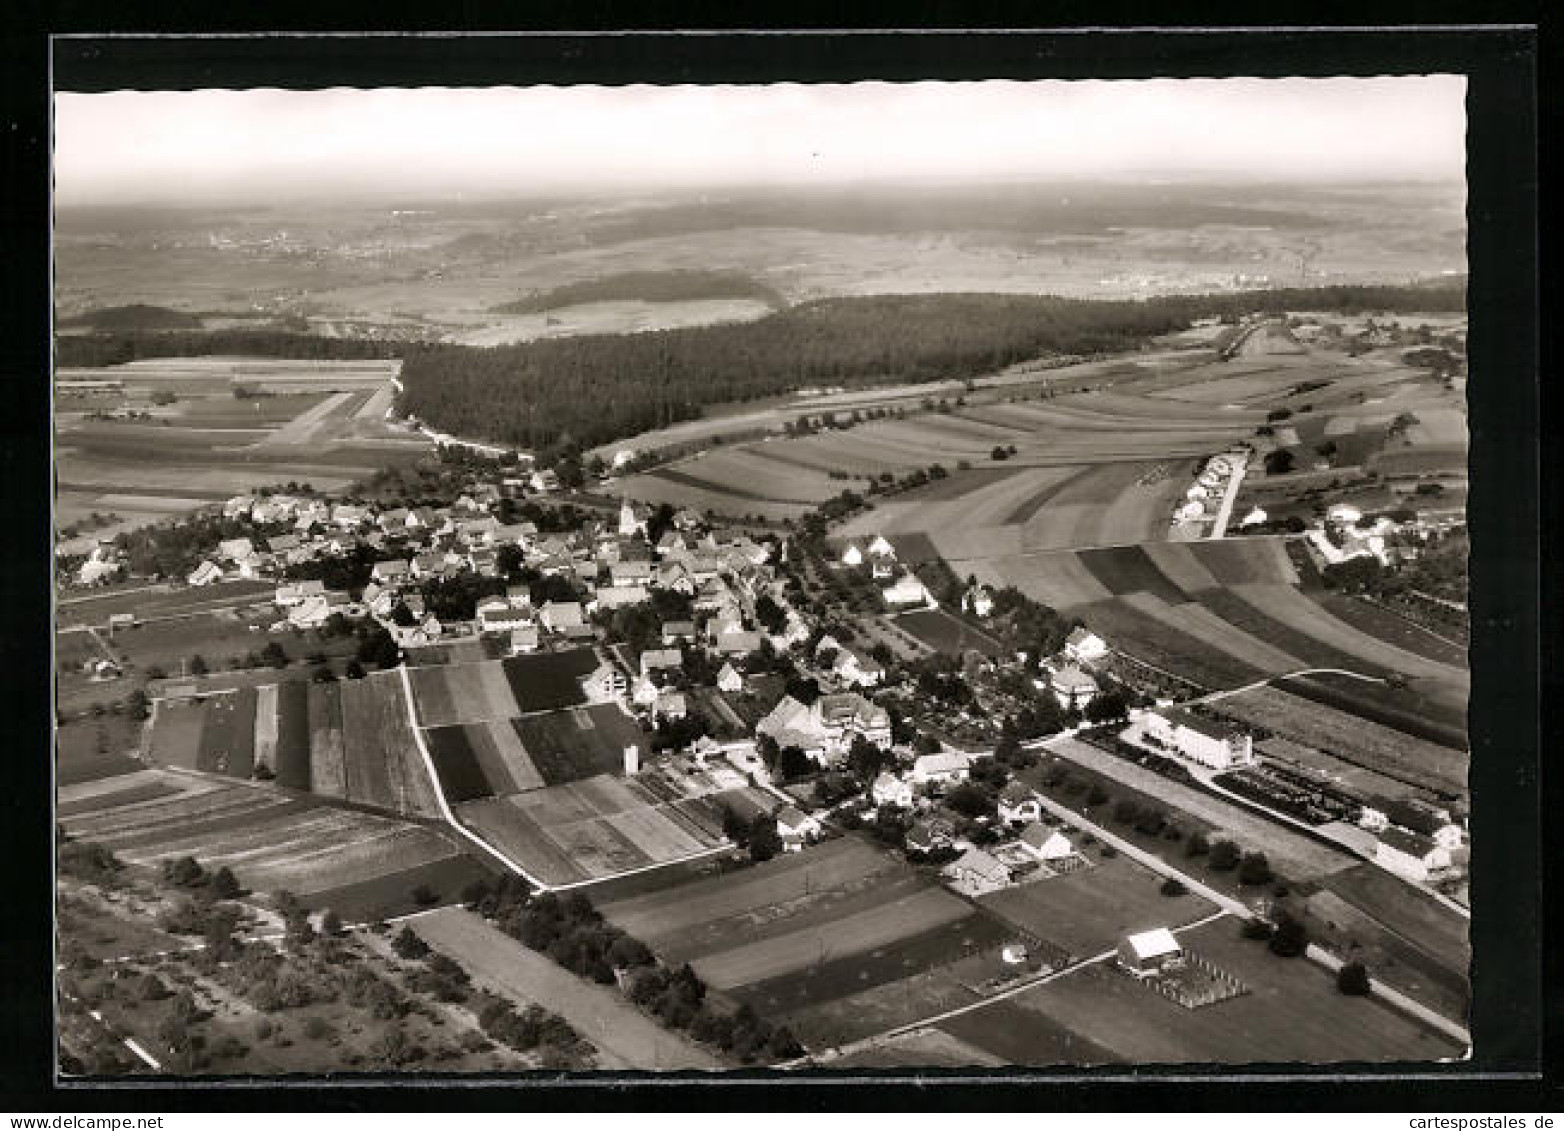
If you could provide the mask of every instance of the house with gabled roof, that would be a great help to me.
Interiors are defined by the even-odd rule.
[[[659,671],[683,670],[683,655],[679,648],[664,648],[662,649],[647,649],[642,652],[639,659],[641,673],[646,676]]]
[[[1004,889],[1012,882],[1013,875],[1009,867],[993,856],[980,848],[970,847],[957,858],[944,866],[941,873],[955,888],[971,896],[977,896]]]
[[[1068,636],[1064,645],[1064,650],[1067,656],[1078,663],[1094,663],[1106,658],[1109,650],[1107,644],[1099,637],[1084,626],[1078,626]]]
[[[1062,861],[1075,855],[1075,848],[1064,834],[1039,822],[1034,822],[1023,831],[1018,843],[1028,854],[1045,863]]]
[[[1018,779],[1010,782],[1000,791],[997,801],[997,810],[999,818],[1006,823],[1017,824],[1038,821],[1041,815],[1041,805],[1035,792],[1023,782]]]
[[[911,784],[893,773],[887,771],[879,774],[871,786],[871,798],[876,806],[890,805],[909,809],[913,803],[914,794]]]
[[[744,687],[744,678],[731,662],[725,662],[717,675],[716,684],[717,688],[725,693],[737,693],[742,691]]]
[[[785,805],[776,813],[777,832],[782,841],[784,852],[800,852],[805,846],[820,835],[821,831],[820,821],[812,816],[804,813],[794,805]]]

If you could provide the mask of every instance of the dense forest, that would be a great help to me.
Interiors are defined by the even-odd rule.
[[[806,303],[752,322],[626,335],[577,336],[490,348],[420,345],[409,346],[403,371],[402,409],[443,430],[532,449],[593,445],[700,416],[702,405],[757,398],[809,385],[865,385],[969,378],[1044,354],[1094,354],[1134,348],[1154,336],[1188,326],[1195,318],[1299,310],[1464,310],[1464,287],[1345,287],[1107,302],[1018,295],[962,294],[845,298]]]
[[[95,309],[72,317],[59,320],[58,325],[63,328],[82,327],[105,331],[134,330],[200,330],[204,323],[199,315],[163,307],[141,304],[133,304]]]
[[[733,272],[695,270],[647,271],[620,273],[569,284],[529,295],[519,300],[491,308],[494,312],[504,314],[531,314],[587,303],[626,300],[669,302],[716,299],[751,299],[779,309],[787,304],[773,288],[745,275]]]
[[[1461,311],[1466,307],[1463,278],[1436,285],[1286,289],[1126,301],[1098,301],[1004,294],[951,294],[838,298],[802,304],[750,322],[632,334],[575,336],[490,348],[323,337],[269,330],[165,331],[136,330],[63,336],[56,342],[59,366],[106,366],[144,358],[225,354],[309,360],[364,360],[404,356],[402,409],[449,433],[543,451],[583,448],[701,415],[702,405],[762,397],[810,385],[860,385],[972,378],[1032,357],[1054,354],[1095,354],[1135,348],[1151,337],[1188,326],[1196,318],[1307,310],[1343,313]]]
[[[400,357],[407,348],[406,343],[364,339],[334,338],[278,330],[232,329],[205,331],[157,331],[132,329],[113,332],[59,336],[56,341],[56,363],[62,367],[104,367],[150,358],[226,355],[305,360],[374,360]]]

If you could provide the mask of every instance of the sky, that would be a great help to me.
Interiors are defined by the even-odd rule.
[[[55,192],[60,205],[247,201],[357,193],[505,193],[772,185],[801,186],[929,177],[971,179],[1235,178],[1284,181],[1463,180],[1465,155],[1464,77],[1079,81],[733,86],[675,86],[269,90],[57,94],[55,100]]]

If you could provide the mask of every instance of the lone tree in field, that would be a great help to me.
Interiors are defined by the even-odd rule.
[[[393,941],[392,946],[394,952],[399,957],[410,960],[420,959],[429,954],[430,948],[423,940],[408,927],[404,926],[400,932]]]
[[[1360,962],[1349,962],[1339,969],[1336,981],[1337,988],[1342,994],[1350,996],[1367,996],[1371,991],[1372,986],[1370,977],[1364,964]]]

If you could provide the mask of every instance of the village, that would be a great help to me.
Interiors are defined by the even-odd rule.
[[[1252,734],[1197,697],[1184,704],[1117,658],[1110,642],[1076,621],[1052,653],[958,651],[955,666],[907,658],[882,640],[866,646],[851,617],[821,613],[814,570],[877,592],[886,625],[908,611],[954,618],[978,634],[1019,597],[972,583],[947,610],[885,535],[800,547],[798,539],[727,531],[697,511],[622,500],[617,512],[570,510],[574,525],[514,518],[519,498],[546,507],[559,482],[548,471],[470,473],[460,494],[444,506],[387,506],[278,492],[237,496],[219,508],[229,531],[182,579],[188,589],[218,591],[232,582],[275,582],[269,634],[305,634],[351,623],[380,625],[411,667],[522,656],[557,657],[579,682],[586,703],[616,705],[644,736],[622,759],[625,776],[648,770],[684,778],[691,797],[744,782],[770,796],[778,846],[791,853],[843,830],[868,826],[913,862],[936,867],[951,888],[975,896],[1086,864],[1079,833],[1044,809],[1040,790],[1020,773],[1077,737],[1343,848],[1406,882],[1436,892],[1460,887],[1470,850],[1460,815],[1422,795],[1382,796],[1350,789],[1307,766],[1257,753]],[[1242,455],[1213,457],[1192,493],[1223,492],[1243,471]],[[80,567],[77,582],[91,586],[122,567],[107,542]],[[1380,535],[1356,536],[1336,557],[1382,552]],[[163,698],[201,697],[199,678],[163,683]],[[118,613],[106,625],[110,633],[134,629],[135,614]],[[96,679],[115,675],[111,661],[93,659]],[[1356,517],[1336,509],[1328,521],[1350,527]]]

